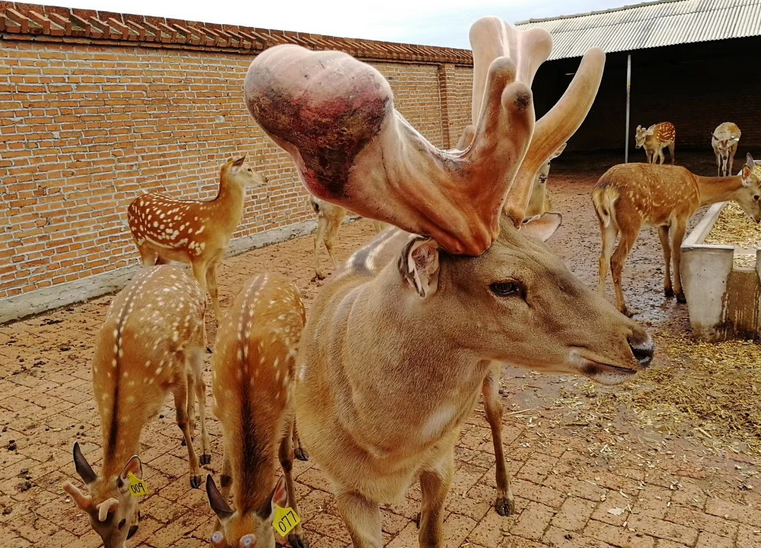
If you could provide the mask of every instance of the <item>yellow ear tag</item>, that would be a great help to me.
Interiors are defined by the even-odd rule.
[[[149,495],[150,493],[145,482],[141,479],[137,478],[131,471],[128,475],[130,493],[132,497],[143,497]]]
[[[273,521],[273,527],[278,531],[280,535],[284,537],[297,525],[302,521],[292,508],[283,508],[275,504],[275,517]]]

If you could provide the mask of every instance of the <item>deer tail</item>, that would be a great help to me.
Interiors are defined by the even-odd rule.
[[[599,220],[604,228],[608,227],[613,219],[615,209],[615,204],[618,198],[618,193],[615,189],[603,187],[604,188],[594,188],[592,195],[592,200]]]

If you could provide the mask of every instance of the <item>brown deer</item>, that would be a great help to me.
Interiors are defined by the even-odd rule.
[[[340,228],[348,212],[345,208],[310,195],[309,200],[310,205],[317,216],[318,224],[314,237],[314,245],[315,279],[324,280],[325,276],[320,267],[319,252],[319,246],[322,241],[332,262],[334,270],[338,266],[333,252],[333,248]],[[380,221],[372,220],[374,228],[377,234],[389,225]]]
[[[542,214],[551,210],[552,206],[549,193],[547,189],[547,182],[550,171],[550,167],[551,161],[559,156],[565,150],[567,143],[563,143],[553,154],[540,168],[536,175],[534,180],[530,199],[526,213],[526,216],[530,218]]]
[[[680,274],[681,246],[689,219],[699,207],[718,202],[732,200],[737,202],[747,214],[757,221],[761,220],[760,185],[761,177],[753,171],[753,159],[749,153],[740,176],[720,177],[704,177],[696,175],[682,167],[639,164],[623,164],[612,167],[599,180],[592,193],[592,199],[598,218],[602,239],[602,251],[599,263],[599,292],[603,295],[609,266],[612,273],[617,306],[621,312],[630,316],[637,312],[627,307],[621,286],[621,281],[624,265],[643,225],[657,226],[665,262],[664,294],[668,297],[676,296],[678,302],[685,303]],[[673,260],[674,281],[672,286],[670,264]],[[621,238],[614,252],[614,245],[618,234]]]
[[[144,266],[152,266],[158,262],[175,261],[192,265],[193,274],[203,290],[210,292],[217,324],[221,316],[217,284],[217,267],[223,258],[232,236],[243,216],[245,191],[246,186],[263,186],[268,180],[246,163],[245,156],[227,161],[220,169],[220,179],[218,195],[210,201],[198,201],[178,200],[160,193],[144,194],[132,202],[128,208],[128,223]]]
[[[383,544],[379,503],[398,500],[413,481],[420,481],[422,497],[419,543],[425,548],[441,548],[445,499],[454,475],[454,445],[482,390],[494,393],[488,383],[496,361],[548,372],[584,374],[601,382],[619,383],[649,364],[654,349],[648,333],[571,275],[562,262],[531,234],[545,238],[557,227],[557,215],[523,223],[534,177],[539,167],[577,130],[591,106],[602,75],[605,55],[597,48],[587,52],[567,92],[536,125],[529,86],[539,65],[551,52],[551,39],[544,29],[519,31],[492,17],[478,21],[471,31],[474,59],[473,110],[477,121],[474,143],[460,154],[438,150],[395,113],[387,82],[369,66],[338,52],[308,52],[294,46],[276,46],[260,54],[253,62],[246,83],[246,100],[255,118],[296,158],[307,186],[336,184],[336,178],[321,180],[324,168],[346,169],[347,183],[368,186],[345,189],[362,209],[403,229],[424,228],[433,238],[386,229],[348,261],[344,269],[325,286],[314,303],[301,340],[297,366],[296,413],[302,438],[314,460],[333,483],[338,508],[356,548],[380,548]],[[326,134],[340,136],[345,146],[339,158],[324,146]],[[291,113],[314,112],[297,130],[287,131]],[[392,205],[405,205],[404,211],[381,209],[375,197],[388,191]],[[492,213],[488,205],[497,203],[497,235],[474,229],[488,227]],[[338,117],[335,110],[348,102],[358,118]],[[282,108],[269,101],[273,94],[289,103],[285,116]],[[398,184],[413,194],[405,198],[386,187]],[[458,211],[447,218],[453,229],[448,230],[438,221],[455,207]],[[476,253],[481,244],[487,248],[478,256],[464,256],[462,252]],[[278,81],[267,80],[278,66]],[[459,224],[475,215],[469,228]],[[431,200],[416,202],[423,193]],[[434,214],[433,206],[448,205]]]
[[[106,548],[123,548],[126,542],[137,530],[137,504],[129,492],[128,477],[130,473],[142,479],[142,465],[139,457],[141,429],[162,409],[167,393],[173,394],[176,407],[177,423],[183,434],[189,457],[191,487],[198,488],[201,483],[199,461],[193,448],[192,435],[194,428],[196,395],[199,401],[203,452],[200,464],[211,463],[210,444],[205,422],[205,385],[202,375],[204,350],[203,331],[205,296],[196,282],[179,267],[163,265],[140,271],[114,299],[97,337],[93,365],[93,391],[101,421],[103,444],[103,466],[100,475],[95,473],[76,442],[73,451],[75,469],[87,488],[86,493],[68,482],[62,486],[79,508],[87,514],[93,528],[101,537]]]
[[[211,507],[219,518],[218,530],[211,536],[214,548],[243,547],[274,548],[273,505],[296,507],[295,491],[292,476],[293,451],[292,446],[293,415],[292,392],[297,347],[305,321],[305,312],[299,290],[281,276],[261,273],[246,283],[221,325],[212,362],[214,402],[214,413],[221,423],[225,450],[220,493],[211,476],[207,476],[207,493]],[[307,547],[299,526],[288,536],[292,548]],[[278,458],[284,474],[276,484],[276,462]],[[228,506],[227,498],[232,488],[234,510]]]
[[[670,122],[663,122],[661,123],[652,125],[646,129],[638,125],[636,129],[635,140],[635,145],[637,149],[644,148],[647,156],[647,162],[651,164],[658,160],[658,163],[663,164],[665,160],[663,149],[667,147],[669,148],[672,166],[675,162],[675,126]]]
[[[738,126],[731,122],[724,122],[717,127],[712,134],[711,144],[715,154],[717,166],[717,176],[728,176],[732,173],[734,157],[736,153],[739,141],[742,133]]]

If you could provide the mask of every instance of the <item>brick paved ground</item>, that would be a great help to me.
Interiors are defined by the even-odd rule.
[[[689,437],[687,429],[676,434],[637,425],[628,409],[620,409],[612,421],[595,414],[595,394],[620,390],[595,388],[582,379],[540,376],[507,368],[504,383],[506,408],[504,443],[520,512],[511,518],[500,517],[489,507],[496,490],[490,432],[480,409],[475,411],[457,446],[457,472],[448,501],[445,525],[446,547],[556,548],[730,548],[761,548],[761,503],[758,459],[734,451],[710,449]],[[111,298],[107,297],[0,328],[0,544],[4,547],[96,547],[99,541],[82,514],[60,489],[63,481],[76,477],[70,455],[73,442],[78,439],[96,469],[100,453],[99,424],[92,400],[89,369],[93,339]],[[169,405],[146,430],[142,441],[147,483],[155,493],[145,501],[140,529],[131,546],[188,548],[207,545],[213,519],[202,491],[189,489],[186,454]],[[261,270],[277,270],[297,281],[310,301],[319,286],[311,281],[311,241],[307,238],[259,250],[226,261],[221,273],[222,305],[227,305],[246,277]],[[586,281],[592,283],[598,239],[587,202],[589,186],[558,182],[554,202],[570,214],[552,245]],[[350,540],[339,518],[326,481],[312,463],[296,463],[297,486],[304,526],[313,548],[344,547]],[[404,503],[383,510],[384,539],[389,548],[417,547],[415,519],[421,492],[413,487]],[[630,270],[641,270],[641,291],[632,300],[657,293],[661,282],[654,273],[661,259],[653,235],[646,236],[635,251]],[[644,315],[656,332],[685,328],[684,310],[668,303]],[[373,233],[367,222],[344,228],[341,249],[343,256]],[[218,424],[212,419],[213,461],[208,470],[218,475],[222,460]],[[675,367],[661,358],[656,367]]]

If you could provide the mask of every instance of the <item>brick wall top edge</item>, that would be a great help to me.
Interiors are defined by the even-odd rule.
[[[231,25],[206,23],[167,18],[82,9],[68,8],[0,1],[0,32],[10,34],[43,35],[61,39],[71,37],[138,43],[163,43],[239,51],[262,50],[277,44],[288,43],[304,45],[313,49],[339,49],[357,57],[371,59],[472,65],[472,52],[461,49],[336,37],[316,34]]]

